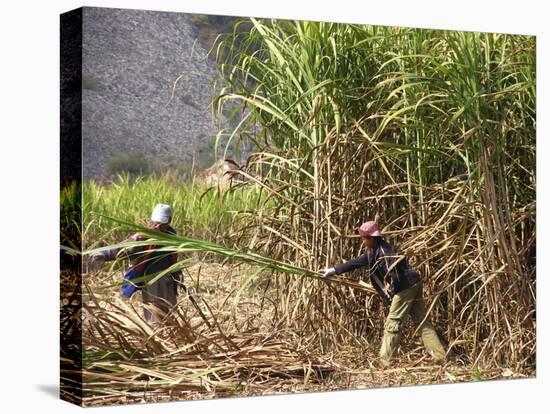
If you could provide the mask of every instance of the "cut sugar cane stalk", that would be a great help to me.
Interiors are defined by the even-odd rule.
[[[134,224],[112,217],[101,215],[104,218],[128,227],[134,230],[142,232],[150,236],[161,251],[168,253],[211,253],[222,256],[243,263],[259,266],[279,272],[291,275],[303,276],[324,281],[333,284],[335,283],[344,286],[376,295],[376,290],[369,284],[363,281],[356,281],[341,277],[322,277],[316,272],[276,260],[267,256],[256,253],[230,249],[221,245],[205,241],[174,235],[164,233],[150,229],[146,227]],[[83,254],[93,254],[101,250],[112,247],[110,246],[104,246],[100,248],[88,250]],[[126,242],[129,247],[134,242]]]

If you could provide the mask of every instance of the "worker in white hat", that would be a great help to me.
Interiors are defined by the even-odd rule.
[[[144,305],[144,316],[147,321],[156,324],[177,304],[177,288],[181,280],[181,271],[168,273],[152,283],[132,282],[132,280],[143,276],[155,274],[164,271],[174,265],[177,261],[177,254],[154,251],[156,246],[152,244],[145,246],[136,246],[128,248],[118,248],[103,250],[92,258],[91,269],[97,269],[106,261],[115,260],[122,251],[129,257],[130,264],[126,270],[121,290],[122,295],[129,298],[138,290],[142,290],[142,298]],[[166,204],[157,204],[152,211],[150,228],[165,233],[176,234],[175,229],[170,224],[172,217],[172,208]],[[150,239],[149,235],[139,231],[124,241],[144,241]]]

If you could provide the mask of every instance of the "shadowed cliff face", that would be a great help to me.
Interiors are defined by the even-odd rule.
[[[190,14],[132,10],[93,8],[84,8],[83,19],[83,77],[82,81],[83,119],[83,173],[85,178],[106,175],[106,161],[113,155],[124,153],[141,153],[154,162],[177,165],[191,164],[194,153],[200,163],[207,165],[212,161],[214,137],[218,129],[217,123],[213,121],[211,110],[208,106],[213,95],[219,91],[219,72],[213,60],[205,58],[206,49],[195,39]],[[174,81],[181,76],[174,89],[174,95],[171,99]],[[221,128],[227,123],[224,118]]]

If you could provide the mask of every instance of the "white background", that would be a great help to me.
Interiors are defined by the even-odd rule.
[[[2,2],[1,21],[0,101],[2,105],[0,128],[0,220],[2,224],[0,242],[0,276],[2,292],[0,296],[0,410],[5,413],[20,412],[60,413],[75,412],[80,409],[58,399],[58,232],[59,120],[58,75],[59,13],[84,5],[80,1],[57,0],[53,2]],[[243,398],[88,409],[92,412],[210,412],[225,413],[298,411],[307,412],[373,411],[442,412],[548,412],[548,389],[548,349],[548,259],[543,250],[548,247],[546,209],[548,205],[548,145],[544,138],[548,129],[548,96],[549,44],[548,15],[543,1],[424,1],[398,0],[369,2],[344,0],[309,3],[292,0],[261,1],[213,0],[176,1],[160,0],[97,1],[89,0],[85,5],[263,17],[273,17],[434,28],[489,31],[537,35],[537,119],[537,176],[538,294],[537,298],[538,346],[537,379],[469,384],[442,385],[250,398]]]

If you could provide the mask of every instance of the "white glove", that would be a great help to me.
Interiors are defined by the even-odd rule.
[[[321,269],[319,272],[322,277],[328,277],[336,275],[336,271],[335,268],[329,268],[325,269]]]

